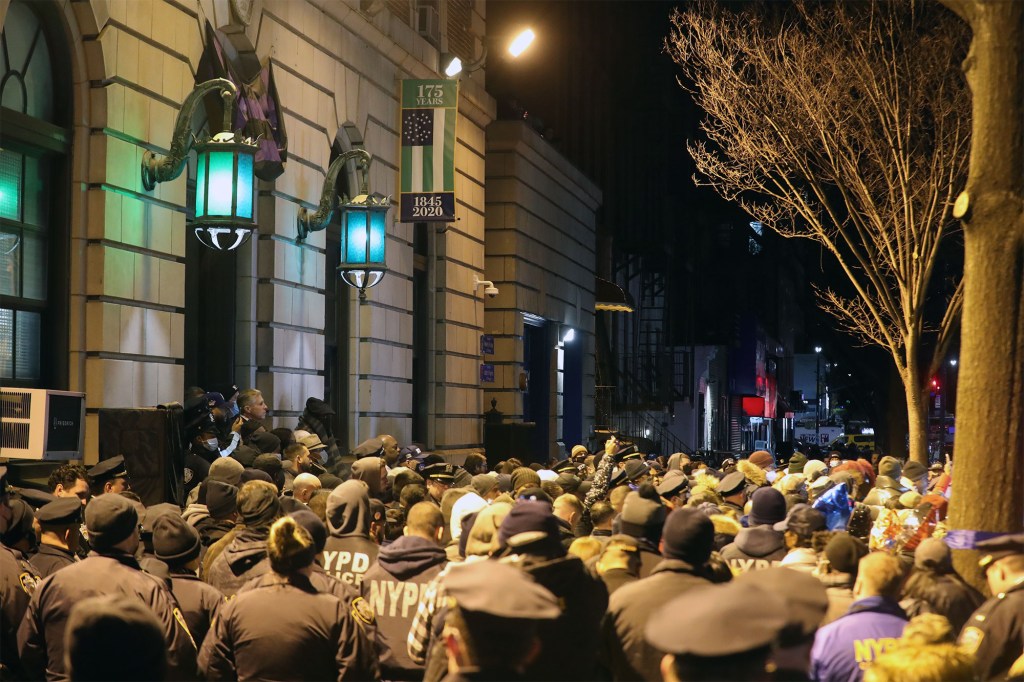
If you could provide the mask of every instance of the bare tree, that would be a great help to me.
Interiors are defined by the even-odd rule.
[[[944,282],[945,292],[932,280],[941,244],[958,228],[951,215],[953,199],[965,176],[970,129],[967,90],[957,64],[968,44],[964,25],[936,3],[871,1],[862,3],[798,2],[781,10],[776,4],[734,14],[707,2],[673,15],[673,30],[665,45],[686,76],[681,81],[708,115],[702,125],[708,141],[688,145],[698,170],[697,184],[707,184],[784,237],[812,239],[835,258],[849,282],[850,296],[829,288],[817,290],[820,306],[862,344],[882,346],[891,356],[905,389],[912,459],[927,462],[927,414],[930,383],[955,332],[962,301],[962,282]],[[926,316],[930,296],[943,296],[938,315]]]
[[[965,0],[941,0],[963,18],[973,32],[970,53],[963,66],[973,99],[973,137],[966,188],[957,201],[956,216],[963,218],[965,251],[963,321],[960,358],[955,475],[949,520],[952,528],[965,531],[1020,532],[1024,518],[1024,3]],[[971,554],[959,551],[956,558],[958,569],[978,586],[984,583]]]

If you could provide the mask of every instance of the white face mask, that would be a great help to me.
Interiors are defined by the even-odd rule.
[[[214,451],[219,449],[219,442],[216,438],[212,438],[202,442],[203,446],[209,451]]]
[[[767,480],[773,484],[777,477],[777,471],[773,469],[774,470],[768,470],[766,473]]]

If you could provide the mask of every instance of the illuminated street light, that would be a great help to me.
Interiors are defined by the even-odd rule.
[[[480,57],[468,63],[464,63],[458,56],[450,53],[442,53],[440,61],[441,70],[448,78],[453,78],[464,72],[471,73],[485,66],[488,53],[488,45],[485,41]],[[516,35],[508,45],[507,52],[511,58],[518,58],[526,51],[536,38],[535,32],[531,28],[526,28]]]

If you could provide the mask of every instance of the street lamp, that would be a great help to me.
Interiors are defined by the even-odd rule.
[[[342,212],[340,236],[340,262],[337,268],[339,275],[348,285],[358,289],[361,304],[366,302],[366,289],[374,286],[380,282],[387,270],[385,254],[386,248],[386,218],[391,205],[391,198],[377,193],[370,194],[368,188],[368,175],[372,156],[365,149],[352,149],[341,154],[330,165],[325,177],[321,199],[315,212],[301,207],[297,216],[299,242],[304,240],[310,233],[324,229],[330,222],[337,201],[336,182],[341,170],[349,160],[359,159],[358,169],[362,172],[360,194],[351,199],[344,198],[340,207]]]
[[[186,166],[188,155],[194,145],[197,153],[197,167],[195,216],[192,230],[202,244],[216,250],[233,250],[245,243],[256,229],[254,192],[255,188],[254,171],[257,146],[251,141],[230,130],[233,108],[237,95],[237,88],[230,80],[218,78],[200,84],[186,97],[178,114],[168,156],[160,157],[148,150],[144,155],[141,168],[142,184],[146,191],[152,191],[158,183],[170,181],[178,177]],[[218,90],[224,100],[223,131],[206,140],[196,141],[191,130],[192,117],[204,96]]]
[[[821,346],[815,346],[814,350],[816,354],[816,381],[815,398],[816,402],[815,419],[815,442],[816,446],[820,446],[820,430],[821,388],[820,375],[821,363],[820,363],[822,348]]]
[[[463,63],[461,59],[454,54],[442,53],[440,63],[441,69],[449,78],[453,78],[463,72],[470,73],[484,67],[488,53],[488,47],[485,41],[480,57],[468,63]],[[510,57],[517,58],[525,52],[535,39],[536,35],[532,29],[526,28],[516,35],[508,44],[507,51]]]

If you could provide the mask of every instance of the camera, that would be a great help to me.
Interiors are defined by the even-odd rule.
[[[492,285],[484,287],[484,291],[485,295],[491,298],[495,298],[499,293],[499,289]]]
[[[499,293],[499,289],[494,285],[492,281],[482,280],[475,276],[474,279],[475,286],[484,286],[484,294],[490,298],[495,298]]]

